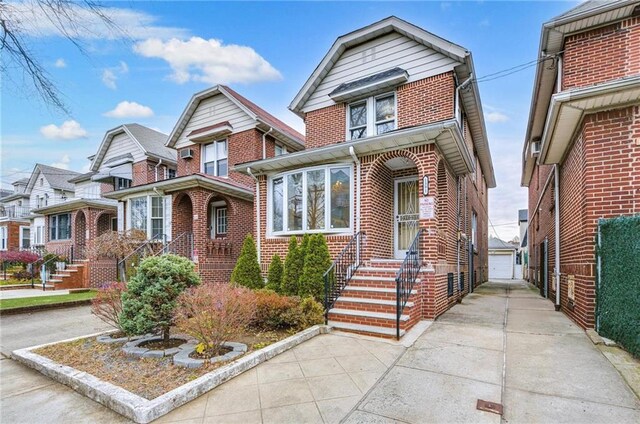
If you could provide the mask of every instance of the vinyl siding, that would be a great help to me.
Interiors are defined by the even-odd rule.
[[[406,70],[409,74],[409,82],[415,81],[452,70],[458,62],[407,37],[395,32],[346,50],[340,57],[335,64],[303,107],[304,112],[323,108],[335,104],[327,95],[340,84],[356,80],[395,67],[399,67]]]
[[[134,162],[138,162],[144,160],[146,157],[141,149],[136,142],[131,139],[127,134],[123,132],[114,136],[111,141],[108,147],[99,169],[99,172],[110,168],[104,165],[109,159],[130,153],[134,157]]]
[[[244,131],[255,127],[256,123],[252,118],[225,96],[221,94],[217,94],[200,102],[184,129],[179,136],[175,148],[178,149],[194,144],[187,139],[187,135],[192,131],[200,128],[227,121],[232,125],[234,133]]]

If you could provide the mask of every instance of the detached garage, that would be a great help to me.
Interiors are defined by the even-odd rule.
[[[514,272],[516,255],[516,247],[504,241],[497,238],[490,237],[488,245],[489,254],[488,258],[489,272],[489,279],[513,279],[515,276]]]

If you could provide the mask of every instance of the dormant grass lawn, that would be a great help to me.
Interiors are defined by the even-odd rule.
[[[0,310],[6,310],[24,307],[38,306],[64,303],[92,299],[96,296],[97,292],[96,290],[91,290],[86,292],[74,293],[63,295],[55,295],[34,297],[30,297],[10,299],[4,299],[0,300]]]

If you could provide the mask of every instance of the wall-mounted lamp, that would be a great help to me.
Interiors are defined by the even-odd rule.
[[[429,193],[429,178],[426,174],[423,178],[423,182],[422,186],[423,190],[422,189],[423,195],[423,196],[427,196]]]

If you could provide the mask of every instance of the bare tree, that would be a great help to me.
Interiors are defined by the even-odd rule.
[[[123,32],[109,15],[109,9],[92,0],[75,1],[67,0],[26,0],[19,2],[12,2],[0,1],[0,24],[2,31],[0,35],[0,52],[2,56],[0,63],[0,71],[3,78],[7,78],[9,70],[15,67],[21,69],[45,103],[67,114],[69,111],[57,86],[30,47],[29,29],[44,25],[38,20],[44,20],[44,24],[53,32],[60,36],[65,38],[86,55],[86,50],[81,40],[80,34],[86,34],[96,30],[95,25],[96,21],[113,32]]]

